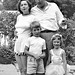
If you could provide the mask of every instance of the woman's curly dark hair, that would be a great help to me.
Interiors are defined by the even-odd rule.
[[[29,8],[29,14],[31,11],[32,6],[30,1],[28,0],[19,0],[18,3],[17,8],[20,13],[23,14],[23,13],[20,8],[21,1],[27,1]]]

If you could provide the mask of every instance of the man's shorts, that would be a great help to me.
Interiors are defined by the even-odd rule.
[[[44,73],[44,68],[43,59],[39,59],[37,62],[35,58],[28,56],[27,61],[27,74],[40,73]]]

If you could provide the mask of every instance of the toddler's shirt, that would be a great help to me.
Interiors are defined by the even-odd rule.
[[[25,44],[28,48],[29,46],[29,52],[31,52],[35,54],[40,55],[42,54],[42,50],[45,50],[46,48],[46,44],[44,39],[40,37],[39,37],[31,36],[33,37],[29,37],[26,44]]]

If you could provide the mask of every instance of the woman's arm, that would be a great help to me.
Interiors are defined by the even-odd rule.
[[[63,67],[65,71],[65,75],[67,75],[67,66],[66,55],[65,50],[62,54],[63,63]]]

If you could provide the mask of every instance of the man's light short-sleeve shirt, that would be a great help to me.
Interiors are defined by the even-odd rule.
[[[42,50],[45,50],[46,49],[46,45],[45,40],[40,37],[36,37],[32,36],[33,37],[28,38],[26,45],[28,48],[29,46],[29,52],[31,52],[35,54],[40,55],[42,54]]]
[[[64,20],[63,14],[61,12],[59,8],[55,3],[51,3],[47,2],[48,3],[48,7],[47,5],[46,8],[43,10],[39,9],[37,6],[37,5],[32,8],[32,14],[35,15],[37,21],[38,20],[40,23],[43,31],[44,30],[51,30],[55,31],[59,29],[59,28],[58,24],[59,26],[62,21],[63,20]]]

